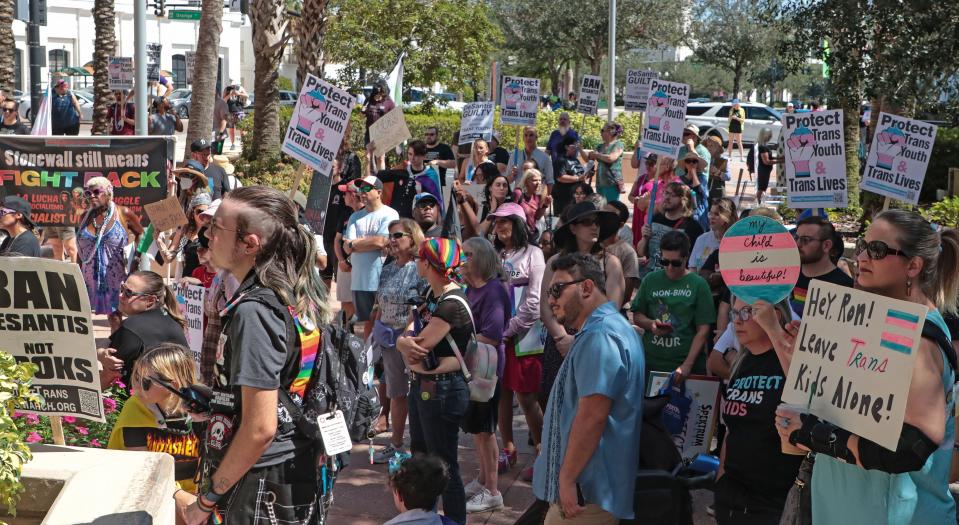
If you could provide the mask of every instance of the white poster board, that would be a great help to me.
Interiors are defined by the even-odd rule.
[[[649,151],[671,158],[676,158],[682,142],[682,136],[689,94],[689,85],[651,78],[647,102],[646,116],[643,120],[642,145],[643,151]]]
[[[30,362],[37,367],[31,390],[43,399],[42,403],[17,407],[20,411],[37,414],[82,417],[93,421],[104,422],[102,399],[89,297],[79,266],[72,263],[32,257],[0,257],[0,316],[3,320],[3,330],[0,339],[0,351],[11,354],[19,362]]]
[[[626,77],[626,84],[624,92],[625,111],[632,111],[645,112],[649,94],[650,83],[652,79],[659,78],[658,72],[651,70],[644,70],[628,69]]]
[[[927,309],[919,304],[893,299],[813,279],[808,289],[800,330],[783,393],[784,402],[805,407],[810,402],[810,413],[892,450],[896,449],[902,427],[915,359],[919,346]]]
[[[343,139],[352,109],[355,103],[355,98],[347,92],[328,83],[308,73],[302,88],[288,128],[284,136],[282,151],[312,168],[315,173],[327,177],[331,175],[333,161]]]
[[[881,112],[867,160],[860,188],[865,190],[914,205],[918,203],[920,193],[937,133],[937,126],[917,120]]]
[[[186,326],[184,330],[189,349],[197,365],[197,370],[200,370],[203,337],[204,315],[204,304],[206,289],[201,285],[195,285],[181,282],[177,290],[177,302],[186,321]]]
[[[132,57],[108,57],[109,90],[129,90],[133,89],[134,72],[133,69],[133,61]]]
[[[478,139],[491,140],[493,128],[494,112],[495,107],[493,102],[474,102],[466,104],[462,113],[458,145],[464,145],[469,144]]]
[[[146,44],[147,64],[147,73],[148,81],[159,81],[160,71],[160,64],[162,48],[162,44],[150,42]]]
[[[505,125],[517,125],[522,126],[535,125],[539,106],[540,86],[540,79],[511,76],[503,76],[500,122]]]
[[[782,118],[782,136],[785,141],[785,171],[788,182],[787,202],[789,207],[801,209],[818,208],[845,208],[848,202],[843,122],[843,113],[840,109],[805,113],[785,113]]]
[[[404,115],[400,106],[396,106],[377,120],[369,129],[371,141],[374,143],[374,154],[378,156],[385,155],[387,152],[412,136],[406,123]]]
[[[589,75],[584,75],[580,87],[579,97],[577,103],[577,112],[581,114],[590,115],[596,115],[598,110],[598,103],[602,89],[602,81],[599,76]]]
[[[674,442],[684,459],[689,459],[701,453],[708,454],[718,421],[720,402],[720,380],[716,377],[697,375],[692,375],[685,381],[686,389],[686,394],[691,400],[690,408],[687,414],[684,428],[682,433],[673,435]],[[668,381],[669,372],[650,372],[647,395],[652,396],[658,395],[659,391]]]

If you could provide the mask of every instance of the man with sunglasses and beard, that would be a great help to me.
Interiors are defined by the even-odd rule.
[[[795,313],[801,317],[803,313],[807,289],[812,278],[847,287],[853,287],[854,283],[852,278],[837,267],[830,256],[833,250],[836,236],[834,226],[828,220],[818,216],[812,216],[801,219],[797,224],[795,235],[801,262],[801,272],[790,298],[791,305]]]
[[[716,321],[716,313],[710,288],[705,279],[687,268],[690,249],[690,240],[684,232],[675,230],[664,234],[660,244],[661,254],[658,262],[662,268],[647,275],[643,280],[631,307],[634,324],[643,330],[643,344],[649,371],[676,372],[679,380],[683,380],[693,374],[704,374],[706,370],[705,346],[710,332],[710,324]]]
[[[30,135],[30,129],[21,120],[18,113],[18,102],[12,98],[8,98],[1,103],[2,109],[2,120],[0,120],[0,134],[4,135],[8,134],[23,135]]]
[[[544,420],[542,452],[537,459],[534,469],[533,491],[538,498],[551,504],[545,519],[545,525],[572,524],[618,524],[621,519],[633,519],[633,493],[637,471],[645,371],[642,345],[635,331],[630,329],[624,317],[617,315],[618,309],[605,295],[605,275],[598,261],[590,255],[575,253],[557,258],[551,264],[552,278],[546,291],[550,308],[559,324],[578,333],[559,371],[548,402]]]

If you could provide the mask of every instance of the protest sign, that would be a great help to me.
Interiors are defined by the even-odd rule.
[[[188,223],[187,218],[176,196],[171,196],[163,200],[148,204],[144,206],[145,211],[156,231],[159,232],[170,230]]]
[[[783,394],[784,402],[804,406],[810,401],[810,413],[891,450],[896,450],[902,428],[915,357],[919,347],[927,309],[920,304],[898,300],[817,280],[811,280],[803,315]]]
[[[647,103],[646,116],[643,120],[642,145],[643,150],[652,152],[672,158],[676,158],[681,144],[689,92],[689,85],[676,83],[651,78]]]
[[[327,177],[331,176],[332,164],[343,138],[355,100],[352,95],[312,75],[307,75],[287,130],[285,134],[282,151],[314,169],[316,173]]]
[[[158,43],[147,43],[146,47],[147,61],[147,76],[148,81],[159,81],[160,73],[160,62],[161,58],[162,44]]]
[[[688,402],[688,409],[672,411],[672,415],[679,415],[684,421],[681,432],[673,433],[673,440],[684,459],[689,459],[701,453],[709,453],[713,436],[718,422],[718,408],[720,404],[720,380],[716,377],[697,375],[691,375],[685,382],[685,396]],[[668,382],[669,372],[655,372],[651,372],[646,395],[653,396],[657,395],[662,387]]]
[[[936,125],[881,112],[867,160],[861,184],[862,189],[911,204],[917,204],[937,132]]]
[[[180,310],[186,321],[186,326],[184,330],[188,345],[199,372],[203,339],[204,305],[206,289],[201,285],[195,285],[181,282],[177,288],[177,300]]]
[[[535,125],[539,103],[540,83],[539,79],[511,76],[503,76],[502,97],[500,112],[501,123],[505,125]]]
[[[397,106],[385,114],[369,127],[370,138],[374,145],[374,154],[379,156],[384,154],[412,136],[407,126],[402,110],[401,106]]]
[[[645,112],[649,94],[650,83],[652,79],[658,78],[658,73],[652,70],[639,70],[627,69],[626,83],[624,95],[625,110]]]
[[[723,237],[719,249],[719,264],[722,277],[732,294],[751,305],[759,299],[774,304],[788,297],[798,281],[800,270],[800,258],[796,242],[784,225],[770,218],[761,216],[750,216],[733,224]]]
[[[195,67],[196,57],[196,53],[192,51],[188,51],[184,52],[186,64],[186,77],[185,81],[189,84],[191,84],[193,79],[193,72]]]
[[[462,112],[460,130],[458,145],[464,145],[469,144],[478,139],[491,140],[493,128],[494,110],[494,102],[475,102],[466,104]]]
[[[577,112],[586,115],[597,115],[599,97],[602,89],[602,82],[600,76],[584,75],[581,83],[577,106]]]
[[[331,191],[331,179],[327,177],[314,172],[310,185],[306,208],[304,211],[305,218],[314,233],[321,234],[324,232],[326,218]]]
[[[77,226],[88,205],[83,196],[83,188],[86,181],[93,177],[102,176],[110,180],[114,188],[114,202],[143,217],[143,205],[164,199],[167,195],[167,137],[55,137],[0,135],[0,196],[18,195],[30,202],[32,209],[32,221],[39,226]]]
[[[47,415],[73,416],[103,422],[104,418],[89,297],[79,266],[71,263],[31,257],[0,257],[0,333],[0,351],[11,354],[17,362],[29,362],[38,367],[30,389],[44,401],[17,407],[21,411]]]
[[[130,57],[109,57],[108,62],[109,90],[129,90],[133,88],[133,81],[134,77],[133,66],[133,59]]]
[[[787,198],[789,207],[802,209],[836,207],[845,207],[848,203],[843,123],[843,112],[839,110],[828,110],[808,113],[785,113],[782,118],[783,127],[782,136],[786,142],[785,155],[785,169],[788,186]]]

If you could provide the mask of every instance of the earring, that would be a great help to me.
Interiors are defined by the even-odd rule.
[[[911,280],[907,280],[906,285],[907,293],[907,297],[912,295],[911,294],[912,282]]]

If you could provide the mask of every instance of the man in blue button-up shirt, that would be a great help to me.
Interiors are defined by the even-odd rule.
[[[602,269],[594,257],[574,253],[552,262],[553,277],[547,292],[550,307],[561,325],[579,330],[554,383],[545,415],[542,451],[535,464],[533,485],[535,496],[552,504],[544,524],[580,524],[615,525],[622,519],[634,518],[633,495],[638,464],[645,373],[642,345],[636,333],[605,295],[605,277]]]

